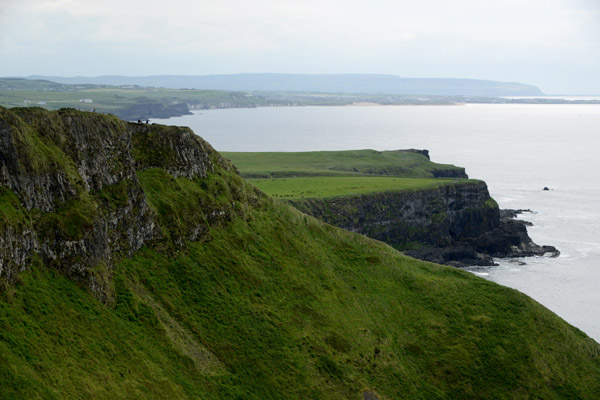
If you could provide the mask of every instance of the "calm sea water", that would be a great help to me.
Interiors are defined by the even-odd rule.
[[[556,246],[562,253],[559,258],[525,258],[526,265],[499,259],[500,266],[470,269],[475,274],[526,293],[600,342],[600,176],[600,105],[468,105],[461,106],[304,107],[212,110],[199,112],[194,115],[154,121],[171,125],[187,125],[221,151],[295,151],[365,149],[387,150],[412,148],[429,149],[433,161],[465,166],[470,177],[485,180],[492,195],[503,208],[533,209],[533,213],[522,216],[535,224],[528,230],[536,243]],[[543,192],[545,185],[552,190]]]

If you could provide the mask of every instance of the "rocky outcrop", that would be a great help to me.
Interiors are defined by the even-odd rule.
[[[450,245],[459,239],[478,236],[497,227],[499,223],[499,211],[497,206],[489,196],[485,182],[472,182],[441,185],[435,188],[411,191],[383,192],[358,196],[352,196],[323,199],[313,199],[291,200],[292,205],[301,210],[333,225],[378,239],[404,250],[418,244],[423,245],[441,247]]]
[[[233,167],[200,138],[187,128],[127,123],[114,117],[65,109],[54,112],[33,108],[7,110],[0,107],[0,203],[2,207],[0,237],[0,281],[11,282],[22,271],[38,260],[50,267],[58,269],[88,288],[102,301],[111,301],[111,273],[115,260],[123,256],[129,256],[146,244],[166,239],[156,212],[149,203],[137,175],[142,171],[156,167],[166,172],[173,178],[206,179],[217,170],[232,171]],[[198,240],[211,221],[225,220],[228,213],[232,212],[233,202],[228,200],[229,207],[206,210],[207,217],[198,219],[184,228],[182,235]],[[169,239],[175,246],[184,243],[176,234],[170,234]],[[244,196],[240,191],[227,190],[229,196]]]
[[[429,261],[458,267],[495,265],[493,258],[515,258],[537,256],[544,256],[557,257],[560,253],[554,246],[540,246],[534,243],[527,233],[526,221],[518,220],[501,220],[499,226],[477,237],[455,241],[452,245],[443,247],[423,247],[406,251],[406,255]]]
[[[201,140],[189,129],[184,128],[142,124],[129,124],[129,130],[133,142],[135,163],[135,169],[142,170],[153,168],[161,168],[174,177],[185,177],[191,179],[198,177],[205,178],[214,171],[214,165],[211,158],[217,157],[216,153],[209,144]],[[222,163],[228,169],[228,164]]]
[[[518,257],[559,253],[551,246],[538,246],[529,238],[524,223],[500,217],[500,211],[496,202],[490,197],[486,184],[478,180],[459,183],[449,183],[436,188],[412,191],[375,193],[366,195],[319,199],[290,200],[291,204],[302,211],[333,225],[383,241],[413,257],[439,263],[461,267],[471,265],[494,265],[493,257]]]
[[[559,255],[560,253],[554,246],[540,246],[534,243],[528,234],[526,226],[531,225],[528,221],[511,219],[515,217],[503,217],[498,227],[477,237],[468,239],[466,242],[475,249],[480,252],[496,257],[518,257],[541,256],[545,255],[554,257]],[[509,210],[510,215],[515,210]]]

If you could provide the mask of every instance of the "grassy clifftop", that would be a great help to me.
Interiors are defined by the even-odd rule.
[[[417,178],[448,177],[466,178],[465,169],[451,165],[434,163],[430,161],[426,151],[408,150],[385,151],[367,150],[351,150],[347,151],[284,152],[222,152],[223,156],[231,160],[239,169],[243,177],[250,178],[268,178],[310,176],[364,176],[387,175]]]
[[[288,199],[311,198],[324,198],[340,196],[352,196],[391,191],[404,191],[417,190],[436,187],[448,184],[456,184],[460,180],[389,177],[385,176],[347,176],[342,177],[307,177],[264,179],[252,179],[252,183],[271,196]],[[467,182],[466,179],[459,182]]]
[[[14,282],[5,286],[0,295],[0,397],[8,399],[33,398],[205,398],[224,399],[339,398],[419,399],[598,398],[600,394],[600,345],[523,294],[458,270],[408,258],[382,243],[332,227],[256,191],[206,147],[205,173],[193,173],[179,161],[192,159],[193,154],[173,150],[151,158],[157,144],[182,151],[187,147],[176,143],[203,143],[182,141],[187,131],[158,126],[118,125],[124,140],[132,137],[135,174],[126,185],[139,184],[157,234],[130,256],[116,256],[109,275],[114,295],[112,302],[101,302],[83,285],[39,257],[33,257]],[[52,212],[26,208],[18,195],[4,185],[1,194],[1,219],[5,233],[24,223],[35,228],[37,218]],[[105,197],[91,193],[99,214],[119,212],[125,202],[114,185]],[[86,116],[71,112],[69,121],[84,124]],[[73,172],[81,171],[80,162],[68,156]],[[87,182],[89,177],[72,177],[73,182]],[[33,126],[14,114],[21,125]],[[195,227],[203,227],[201,234],[194,235]]]

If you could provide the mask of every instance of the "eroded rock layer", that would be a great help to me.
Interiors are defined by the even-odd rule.
[[[140,172],[155,169],[166,172],[174,179],[181,177],[204,180],[217,169],[229,171],[234,169],[213,148],[187,128],[128,123],[114,117],[65,109],[50,113],[38,108],[0,109],[0,193],[5,210],[0,232],[0,279],[10,281],[37,259],[49,266],[59,269],[91,289],[96,296],[106,301],[111,300],[110,276],[115,257],[131,255],[147,243],[166,239],[156,213],[149,204],[138,177]],[[206,208],[206,214],[176,231],[171,231],[168,238],[171,244],[184,245],[185,241],[201,239],[211,221],[227,220],[234,207],[234,202],[226,202],[224,206]],[[237,193],[228,193],[235,201]]]

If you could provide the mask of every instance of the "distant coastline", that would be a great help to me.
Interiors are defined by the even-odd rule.
[[[503,98],[520,100],[518,99],[547,99],[551,100],[553,99],[557,100],[572,101],[600,101],[600,95],[546,95],[542,96],[503,96]]]
[[[172,118],[191,114],[192,110],[271,107],[328,106],[348,106],[359,107],[383,105],[453,105],[476,104],[600,104],[600,96],[546,96],[540,90],[520,91],[508,84],[503,85],[512,89],[485,96],[486,90],[474,88],[472,94],[466,89],[482,85],[489,87],[491,81],[441,79],[425,80],[404,80],[391,76],[333,76],[339,78],[335,86],[329,86],[322,76],[300,76],[288,85],[283,84],[295,76],[284,76],[279,91],[259,90],[267,86],[256,85],[253,90],[230,91],[225,85],[222,90],[204,89],[169,89],[131,84],[118,85],[83,83],[63,83],[37,79],[11,78],[0,78],[0,105],[8,108],[19,107],[39,107],[49,110],[64,108],[112,114],[129,121]],[[371,87],[371,91],[353,93],[357,86],[347,86],[347,92],[335,92],[343,85],[353,82],[360,87]],[[412,87],[402,86],[409,94],[401,94],[398,82],[415,83]],[[312,89],[329,87],[331,91],[308,91]],[[398,85],[386,87],[382,84],[389,81]],[[251,74],[251,79],[267,79],[263,76],[256,77]],[[517,88],[530,88],[526,85],[515,84]],[[179,79],[192,79],[197,77],[179,77]],[[377,92],[377,90],[388,90],[391,92]],[[306,81],[307,87],[299,85]],[[410,94],[415,93],[433,93],[438,94]],[[134,81],[141,78],[130,77]],[[523,95],[513,96],[515,92]]]

